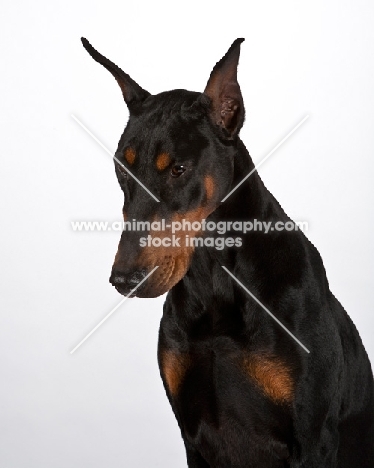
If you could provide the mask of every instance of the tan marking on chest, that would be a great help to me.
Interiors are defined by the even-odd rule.
[[[127,148],[124,153],[124,156],[129,165],[133,165],[135,160],[136,156],[135,150],[132,148]]]
[[[284,361],[276,356],[268,355],[260,355],[252,354],[244,358],[243,365],[244,369],[247,374],[257,385],[267,397],[276,402],[291,403],[294,396],[295,384],[293,379],[291,370]]]
[[[163,152],[158,155],[156,159],[156,166],[159,171],[161,171],[167,168],[171,161],[170,157],[168,153]]]
[[[190,363],[190,359],[188,354],[176,352],[169,350],[163,352],[161,365],[163,374],[168,388],[172,396],[176,396],[180,388],[180,387]]]

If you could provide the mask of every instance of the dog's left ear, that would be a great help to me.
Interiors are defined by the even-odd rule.
[[[224,136],[228,139],[232,139],[239,133],[244,121],[244,105],[242,96],[237,79],[237,70],[240,53],[240,44],[245,40],[239,37],[233,43],[225,55],[215,66],[211,74],[204,92],[211,100],[210,116],[213,122],[222,129]]]

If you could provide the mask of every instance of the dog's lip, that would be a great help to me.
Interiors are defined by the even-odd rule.
[[[123,296],[129,298],[155,298],[160,296],[168,292],[170,289],[161,288],[159,287],[152,290],[152,288],[148,288],[142,285],[140,287],[135,290],[136,291],[126,289],[122,289],[118,286],[114,286],[118,293],[119,293]]]
[[[130,285],[125,278],[120,282],[111,283],[121,295],[130,298],[156,298],[170,291],[181,278],[179,278],[175,281],[171,281],[172,278],[175,271],[176,263],[174,257],[166,273],[160,277],[158,276],[154,282],[144,281],[144,278],[142,279],[143,283],[139,285],[134,284]]]
[[[118,292],[122,295],[126,297],[131,298],[137,297],[137,292],[143,288],[141,286],[134,291],[135,288],[134,288],[130,290],[121,288],[120,286],[114,286],[117,291]]]

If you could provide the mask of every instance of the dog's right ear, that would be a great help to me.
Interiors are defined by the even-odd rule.
[[[101,54],[91,45],[87,39],[82,37],[81,40],[84,47],[94,60],[102,65],[114,76],[120,87],[125,101],[130,111],[130,112],[135,110],[137,105],[146,99],[151,94],[142,88],[128,75],[115,64]]]
[[[239,132],[243,124],[245,114],[243,100],[240,88],[237,79],[237,70],[240,52],[240,46],[244,39],[238,38],[233,43],[223,58],[214,67],[205,89],[204,94],[210,97],[211,101],[210,115],[212,122],[220,128],[227,139],[233,139]]]

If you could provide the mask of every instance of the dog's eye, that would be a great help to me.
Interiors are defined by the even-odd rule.
[[[182,165],[174,165],[171,169],[171,173],[172,177],[178,177],[184,173],[186,169],[186,167]]]

